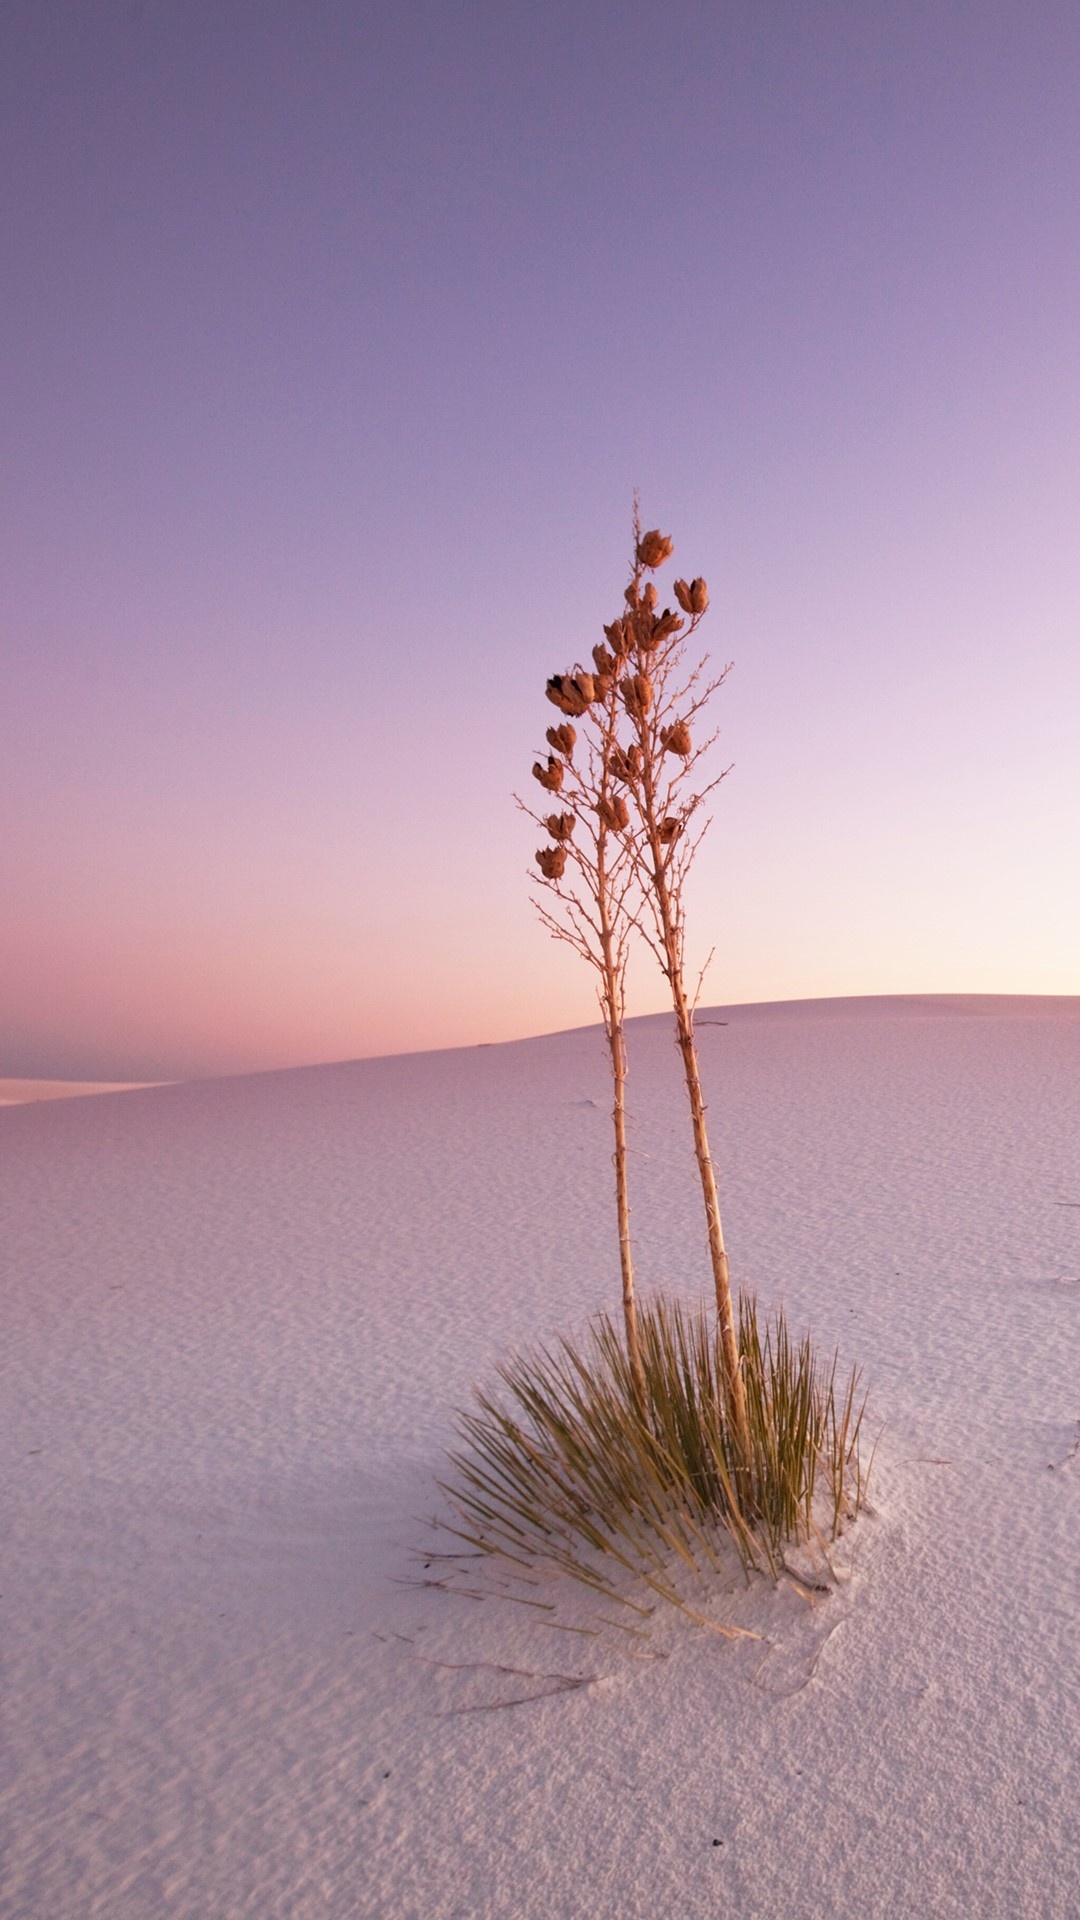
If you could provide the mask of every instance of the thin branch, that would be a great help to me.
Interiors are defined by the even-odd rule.
[[[715,955],[715,946],[710,950],[700,971],[696,987],[691,1002],[691,1013],[695,1014],[699,1004],[705,977]]]

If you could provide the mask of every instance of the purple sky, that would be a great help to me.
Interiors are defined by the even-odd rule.
[[[1080,11],[1073,0],[822,4],[346,4],[344,0],[7,0],[2,35],[4,665],[0,709],[0,1073],[95,1078],[171,1077],[502,1038],[595,1018],[590,978],[531,918],[525,874],[537,835],[512,807],[548,721],[543,679],[587,653],[622,597],[632,489],[714,595],[707,643],[736,666],[718,702],[728,779],[691,900],[693,950],[718,949],[706,998],[726,1001],[888,991],[1080,992]],[[664,983],[642,966],[632,1011],[660,1008]]]

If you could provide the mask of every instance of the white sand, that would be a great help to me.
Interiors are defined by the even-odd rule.
[[[733,1645],[670,1617],[657,1621],[650,1658],[629,1658],[617,1633],[582,1640],[507,1602],[463,1600],[413,1586],[451,1407],[505,1347],[618,1303],[604,1059],[597,1032],[22,1107],[0,1113],[0,1253],[4,1271],[3,1434],[8,1525],[3,1554],[5,1871],[0,1911],[11,1920],[512,1916],[769,1920],[1075,1920],[1080,1913],[1080,1366],[1080,1000],[1059,1002],[838,1002],[720,1012],[700,1033],[736,1276],[865,1365],[883,1438],[871,1516],[853,1532],[851,1582],[813,1610],[789,1591],[715,1594],[714,1611],[765,1636]],[[700,1290],[705,1273],[681,1088],[667,1021],[632,1022],[636,1229],[642,1285]],[[543,1675],[592,1676],[564,1692]]]

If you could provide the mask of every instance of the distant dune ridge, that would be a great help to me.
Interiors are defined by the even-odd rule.
[[[104,1093],[134,1090],[144,1085],[162,1083],[96,1082],[19,1078],[0,1079],[0,1106],[28,1103]]]
[[[955,994],[923,995],[898,996],[862,996],[742,1003],[721,1007],[701,1008],[698,1017],[701,1023],[762,1018],[822,1018],[885,1014],[896,1017],[940,1014],[1051,1017],[1080,1011],[1080,996]],[[0,1078],[0,1106],[94,1094],[141,1090],[148,1087],[175,1084],[170,1081],[92,1081],[27,1077]],[[671,1018],[666,1010],[658,1014],[639,1016],[629,1023],[632,1027],[644,1020],[663,1021]]]
[[[289,1915],[291,1920],[481,1916],[887,1920],[1075,1920],[1080,1802],[1080,997],[908,996],[705,1009],[698,1022],[734,1278],[863,1365],[880,1446],[870,1514],[842,1544],[839,1590],[811,1605],[790,1587],[707,1591],[707,1611],[760,1637],[731,1642],[667,1616],[640,1642],[582,1612],[561,1632],[543,1612],[430,1588],[448,1542],[429,1527],[451,1414],[505,1351],[618,1305],[605,1056],[597,1028],[482,1046],[8,1106],[0,1115],[3,1423],[9,1526],[4,1556],[6,1869],[0,1915]],[[634,1229],[640,1286],[701,1295],[708,1287],[671,1019],[659,1014],[629,1023]]]

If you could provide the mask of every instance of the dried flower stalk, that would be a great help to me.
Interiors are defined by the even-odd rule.
[[[612,759],[623,775],[638,829],[626,837],[639,885],[643,910],[635,921],[656,955],[670,987],[691,1115],[695,1154],[702,1188],[732,1431],[744,1462],[750,1459],[748,1418],[726,1252],[693,1026],[693,1005],[686,990],[684,880],[707,823],[695,827],[695,814],[723,774],[695,792],[687,782],[712,737],[694,747],[690,725],[726,677],[727,668],[713,681],[703,680],[705,662],[686,670],[686,643],[709,605],[705,580],[676,581],[673,595],[689,622],[669,608],[657,613],[659,597],[655,584],[643,578],[672,556],[673,542],[655,530],[642,533],[635,501],[633,565],[621,625],[626,645],[620,695],[634,738],[627,748],[615,748]]]
[[[521,801],[524,810],[551,835],[554,845],[537,849],[536,858],[545,892],[555,897],[552,908],[537,899],[539,916],[554,937],[570,944],[599,974],[598,995],[612,1073],[615,1186],[625,1334],[632,1381],[639,1406],[644,1409],[647,1397],[639,1334],[630,1226],[626,1098],[627,1060],[624,1031],[626,970],[632,921],[629,906],[636,871],[628,838],[630,808],[614,767],[619,693],[615,654],[626,651],[607,629],[614,652],[594,649],[595,675],[579,667],[548,679],[546,695],[560,710],[584,723],[583,739],[570,724],[547,729],[546,739],[552,750],[546,766],[537,761],[532,773],[546,790],[558,792],[565,812],[541,816]]]
[[[705,828],[694,816],[723,774],[695,792],[689,780],[715,736],[695,742],[694,723],[727,674],[704,680],[705,662],[686,668],[686,644],[709,606],[705,580],[674,582],[675,608],[660,608],[657,584],[646,577],[672,557],[673,541],[655,529],[642,533],[635,501],[633,562],[622,613],[603,629],[606,644],[593,647],[593,673],[579,665],[547,680],[546,698],[584,727],[583,746],[569,723],[547,729],[548,761],[534,764],[533,775],[547,791],[558,792],[566,812],[541,816],[525,808],[555,841],[535,854],[544,887],[557,896],[558,913],[538,902],[539,914],[553,936],[571,944],[600,973],[599,998],[612,1066],[616,1191],[627,1347],[636,1393],[644,1406],[645,1389],[636,1314],[627,1186],[625,984],[630,933],[640,932],[655,953],[671,992],[704,1204],[726,1386],[727,1415],[739,1455],[750,1460],[749,1425],[727,1258],[693,1027],[693,1005],[686,990],[684,881]]]

